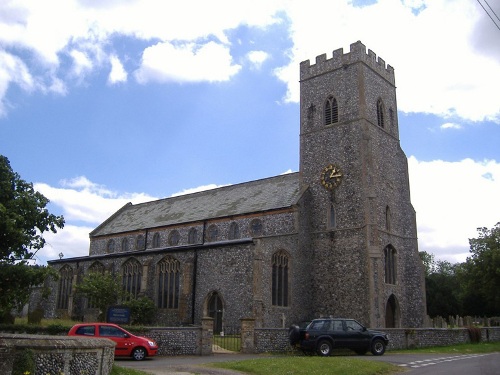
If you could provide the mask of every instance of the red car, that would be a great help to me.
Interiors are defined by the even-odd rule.
[[[142,337],[134,335],[117,325],[109,323],[84,323],[82,324],[77,324],[70,329],[68,336],[73,336],[98,337],[110,339],[116,343],[115,350],[115,356],[129,356],[136,360],[142,360],[148,356],[156,356],[159,347],[155,341],[146,337]]]

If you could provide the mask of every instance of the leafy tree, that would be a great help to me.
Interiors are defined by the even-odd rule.
[[[434,254],[429,253],[425,251],[419,251],[419,256],[424,266],[425,271],[425,275],[426,277],[433,273],[434,272],[436,267],[436,263]]]
[[[433,269],[430,274],[426,276],[426,290],[427,308],[428,314],[432,317],[438,316],[447,317],[450,315],[456,315],[461,313],[460,286],[459,280],[456,273],[460,264],[452,264],[447,261],[436,261]]]
[[[153,323],[154,318],[156,313],[156,306],[154,302],[150,298],[146,297],[142,297],[135,299],[131,299],[123,304],[130,308],[131,316],[131,323],[136,324],[145,325]]]
[[[109,307],[118,303],[121,299],[125,299],[127,295],[127,292],[123,291],[122,287],[118,279],[110,273],[91,272],[84,277],[82,282],[76,286],[76,292],[81,295],[85,296],[92,304],[94,306],[99,309],[99,321],[104,321],[106,312]]]
[[[30,288],[40,284],[51,271],[46,267],[34,267],[28,265],[28,261],[32,259],[38,250],[42,249],[46,242],[42,234],[49,230],[56,234],[58,228],[64,228],[64,217],[50,214],[46,208],[49,200],[33,189],[33,185],[21,179],[19,175],[12,170],[9,160],[4,156],[0,155],[0,320],[4,320],[14,308],[20,308],[28,301]]]
[[[500,314],[500,275],[500,221],[491,230],[484,227],[478,228],[479,238],[469,239],[471,257],[467,257],[462,274],[465,290],[464,301],[469,313],[473,312],[479,307],[482,312],[481,315],[498,316]]]

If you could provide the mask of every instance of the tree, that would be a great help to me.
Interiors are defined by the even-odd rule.
[[[477,312],[475,308],[480,307],[483,315],[496,316],[500,315],[500,274],[500,221],[491,230],[484,227],[478,229],[478,238],[469,239],[470,249],[471,256],[467,258],[465,263],[462,278],[463,276],[465,291],[464,302],[468,302],[465,307],[469,309],[468,313]],[[478,302],[481,305],[477,306]]]
[[[19,175],[12,170],[9,160],[4,156],[0,155],[0,321],[5,319],[14,308],[20,308],[28,301],[30,288],[41,283],[51,271],[46,267],[34,267],[28,265],[28,261],[32,259],[38,250],[42,249],[46,242],[42,234],[49,230],[56,234],[58,228],[64,228],[64,217],[50,214],[46,208],[49,200],[40,193],[34,190],[32,184],[21,179]]]
[[[99,320],[104,321],[107,310],[110,306],[115,305],[122,299],[126,299],[127,292],[123,291],[122,287],[118,279],[110,273],[91,272],[84,277],[82,282],[76,286],[76,292],[87,298],[99,311]]]
[[[437,260],[434,264],[433,270],[426,277],[426,288],[427,310],[428,314],[432,317],[440,316],[447,317],[450,315],[457,315],[461,313],[460,286],[456,273],[461,264],[452,264],[447,261],[441,261]]]

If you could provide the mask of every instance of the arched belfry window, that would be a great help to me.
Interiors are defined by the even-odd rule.
[[[73,271],[71,267],[66,265],[59,271],[59,287],[57,301],[57,309],[68,309],[69,303],[69,299],[71,294],[72,288],[73,275]]]
[[[334,229],[336,226],[336,213],[334,205],[332,204],[330,207],[328,215],[328,228],[330,229]]]
[[[386,206],[385,218],[386,224],[386,230],[390,232],[391,230],[391,211],[389,206]]]
[[[337,100],[332,96],[331,96],[326,100],[324,110],[324,121],[325,125],[329,125],[338,122],[338,107]]]
[[[378,99],[377,104],[377,125],[383,128],[384,126],[384,107],[383,103],[381,99]]]
[[[282,250],[275,253],[272,258],[272,305],[281,306],[288,306],[289,282],[289,257],[285,251]]]
[[[390,284],[396,284],[397,276],[396,251],[391,245],[387,245],[384,250],[385,272],[385,283]]]
[[[177,309],[179,307],[180,273],[180,262],[173,257],[167,256],[161,260],[158,264],[158,307],[161,308]]]
[[[125,298],[128,299],[137,298],[141,288],[142,270],[142,266],[138,260],[131,258],[124,263],[122,267],[122,289],[130,294]]]

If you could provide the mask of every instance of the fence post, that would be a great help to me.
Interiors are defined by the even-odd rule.
[[[202,323],[201,346],[201,355],[204,356],[213,354],[213,331],[214,319],[210,317],[202,317]]]
[[[251,318],[240,318],[241,324],[241,353],[252,354],[255,352],[255,319]]]

